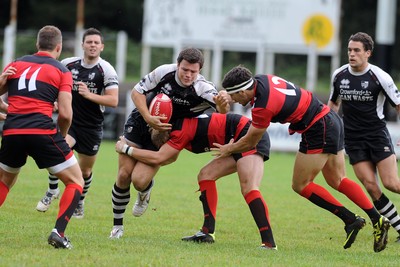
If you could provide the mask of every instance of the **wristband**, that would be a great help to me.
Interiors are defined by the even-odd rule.
[[[126,154],[130,156],[132,156],[133,150],[134,148],[130,146],[129,147]]]
[[[129,150],[130,147],[126,144],[124,144],[122,149],[123,153],[127,154],[130,155],[128,154]]]
[[[134,148],[126,144],[124,144],[122,149],[123,153],[128,154],[126,155],[131,156],[133,149]]]

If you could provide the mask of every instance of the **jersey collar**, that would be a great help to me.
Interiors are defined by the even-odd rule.
[[[38,51],[38,52],[34,54],[38,56],[43,56],[52,57],[50,53],[46,51]]]

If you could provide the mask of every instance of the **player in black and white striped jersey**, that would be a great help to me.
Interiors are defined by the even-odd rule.
[[[331,91],[328,105],[337,112],[342,108],[345,136],[345,148],[356,176],[361,181],[371,197],[374,205],[381,214],[389,219],[391,224],[399,234],[396,242],[400,242],[400,219],[395,205],[382,191],[379,185],[379,176],[385,188],[396,193],[400,193],[400,182],[396,158],[391,138],[387,128],[384,113],[384,104],[386,99],[399,113],[400,109],[400,94],[391,76],[380,68],[368,62],[374,47],[373,39],[366,33],[359,32],[349,37],[348,48],[348,63],[335,70],[332,76]]]

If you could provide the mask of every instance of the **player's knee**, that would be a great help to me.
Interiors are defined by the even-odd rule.
[[[309,181],[297,178],[293,178],[292,181],[292,190],[301,195],[302,192],[306,186],[310,183]]]
[[[78,182],[77,180],[77,184],[78,184],[83,188],[85,184],[84,180],[82,179],[84,178],[79,177]]]
[[[254,190],[255,190],[259,191],[259,187],[254,185],[251,185],[253,186],[246,184],[248,185],[241,185],[241,192],[244,198],[248,193],[249,193]]]
[[[364,186],[366,190],[370,195],[374,197],[375,196],[379,196],[381,195],[381,191],[377,183],[363,183]]]
[[[400,193],[400,181],[397,177],[397,179],[392,179],[389,181],[382,181],[383,186],[387,189],[392,192],[399,193]]]
[[[147,179],[133,179],[132,181],[134,188],[138,191],[142,191],[146,190],[146,189],[149,185],[151,181],[147,181]]]
[[[92,174],[92,170],[91,168],[89,169],[81,169],[82,171],[82,176],[85,178],[91,177],[89,176]]]
[[[206,180],[210,180],[210,171],[209,173],[208,168],[202,168],[199,172],[197,177],[198,179],[198,181]]]
[[[301,192],[303,189],[303,187],[300,187],[298,184],[292,183],[292,190],[299,194],[301,194]]]
[[[117,180],[120,181],[120,182],[125,184],[126,183],[130,184],[131,180],[131,174],[128,170],[124,168],[120,168],[118,171],[118,173]]]

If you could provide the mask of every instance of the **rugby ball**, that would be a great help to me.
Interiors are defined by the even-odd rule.
[[[161,93],[155,96],[152,100],[149,107],[149,111],[152,116],[155,116],[166,117],[166,119],[162,119],[161,122],[165,123],[169,122],[172,116],[173,108],[172,106],[172,102],[168,95]]]

